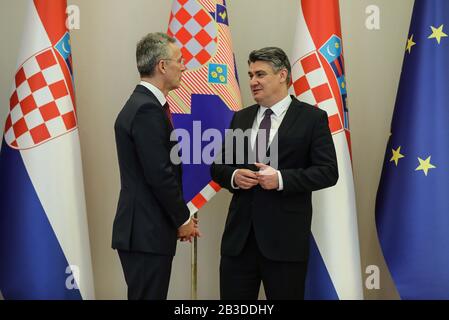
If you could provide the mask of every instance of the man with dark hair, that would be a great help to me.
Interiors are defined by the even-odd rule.
[[[224,143],[223,151],[211,167],[212,179],[233,193],[221,245],[220,290],[222,299],[257,299],[261,281],[268,299],[303,299],[307,265],[312,213],[311,192],[337,184],[338,170],[335,150],[326,112],[300,101],[288,94],[291,74],[291,67],[287,56],[280,48],[268,47],[250,52],[248,64],[251,92],[257,104],[236,112],[230,125],[231,129],[251,130],[248,141],[242,145]],[[236,160],[236,155],[245,153],[243,164]],[[251,159],[251,153],[248,149],[255,150],[256,164]],[[265,159],[270,159],[270,163],[263,163]]]
[[[182,190],[182,174],[180,165],[175,165],[179,159],[170,159],[170,152],[177,142],[169,141],[173,126],[169,107],[165,98],[170,91],[179,87],[182,73],[185,69],[181,52],[175,44],[175,40],[163,33],[153,33],[146,36],[137,44],[136,53],[137,67],[141,77],[140,82],[119,114],[115,123],[115,134],[121,181],[121,188],[117,211],[113,226],[112,247],[118,251],[128,289],[128,299],[166,299],[167,295],[173,258],[176,249],[177,237],[183,241],[199,236],[196,218],[189,219],[189,210],[184,201]]]

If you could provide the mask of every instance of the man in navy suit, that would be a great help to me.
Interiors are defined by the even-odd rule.
[[[197,220],[189,217],[189,210],[184,201],[182,190],[182,171],[178,161],[170,160],[170,153],[176,142],[170,140],[170,135],[174,129],[166,97],[170,91],[179,87],[182,73],[185,69],[181,52],[175,44],[175,40],[163,33],[156,33],[145,36],[137,45],[136,53],[137,67],[142,79],[117,117],[115,124],[115,134],[121,181],[121,187],[117,211],[113,226],[112,247],[118,251],[128,289],[128,299],[166,299],[168,290],[172,263],[178,238],[184,241],[199,235]]]
[[[291,67],[287,56],[280,48],[269,47],[251,52],[248,63],[251,92],[257,104],[235,113],[229,129],[251,130],[242,146],[236,144],[237,138],[223,145],[223,151],[211,168],[212,179],[233,193],[221,244],[220,289],[222,299],[257,299],[261,281],[268,299],[303,299],[307,265],[312,213],[312,191],[335,185],[338,179],[338,170],[335,150],[326,112],[315,107],[299,101],[288,93],[291,76]],[[249,150],[256,150],[256,164],[252,155]],[[262,163],[264,158],[270,160],[270,164]],[[243,155],[242,161],[237,160]]]

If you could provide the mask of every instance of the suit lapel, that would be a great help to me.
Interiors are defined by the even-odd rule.
[[[154,104],[158,106],[159,106],[164,112],[163,107],[155,95],[147,88],[146,87],[139,84],[135,87],[135,92],[141,93],[147,95]],[[175,169],[175,174],[176,174],[180,184],[182,184],[182,165],[180,164],[176,165],[172,164]],[[167,117],[163,117],[165,118],[169,128],[168,133],[169,136],[174,129],[170,121]],[[168,142],[170,150],[172,150],[172,148],[177,148],[177,141],[168,140]],[[175,153],[178,154],[178,152]]]
[[[240,129],[244,132],[247,130],[252,130],[253,124],[256,117],[259,109],[259,105],[254,105],[247,108],[240,119],[239,122],[234,124],[234,129]],[[258,171],[258,168],[252,164],[248,164],[249,158],[249,153],[255,154],[252,149],[250,135],[244,139],[244,145],[245,163],[247,163],[246,169],[247,168],[254,171]]]
[[[244,118],[242,118],[242,122],[240,128],[244,131],[248,129],[252,129],[254,121],[257,115],[258,109],[259,111],[259,106],[257,105],[253,105],[255,106],[248,107],[250,108]]]
[[[301,113],[302,109],[301,103],[294,97],[292,95],[292,101],[282,122],[274,139],[278,138],[278,142],[279,141],[286,137],[289,131],[293,126],[297,120]],[[255,105],[247,108],[252,108],[247,113],[244,118],[242,117],[240,124],[236,124],[236,128],[240,128],[244,131],[248,129],[252,129],[257,113],[259,109],[259,105]],[[251,169],[256,171],[258,170],[255,166],[252,169],[252,164],[250,164]],[[246,144],[245,146],[245,150],[248,150]],[[251,147],[252,152],[256,152],[252,149]]]
[[[297,99],[292,96],[292,101],[287,111],[286,115],[285,115],[277,133],[277,137],[278,141],[282,140],[285,136],[286,137],[289,130],[295,123],[297,119],[300,115],[302,109],[300,103]]]
[[[144,86],[139,84],[139,85],[136,86],[135,91],[136,92],[142,93],[148,96],[154,104],[158,105],[160,108],[164,113],[165,114],[166,112],[161,104],[157,98],[153,93],[153,92]],[[168,124],[170,133],[174,130],[174,128],[171,120],[166,116],[167,124]]]
[[[286,113],[278,130],[272,141],[277,141],[279,147],[279,142],[286,137],[289,131],[294,125],[300,115],[302,109],[300,102],[296,98],[292,96],[292,101],[288,108]],[[267,154],[271,154],[271,143],[268,149]],[[271,162],[270,165],[274,165]],[[279,149],[277,152],[279,153]]]

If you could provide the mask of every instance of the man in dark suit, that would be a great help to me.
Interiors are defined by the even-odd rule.
[[[177,141],[169,141],[173,128],[170,111],[165,98],[170,91],[179,87],[182,73],[185,69],[180,49],[175,44],[175,40],[163,33],[156,33],[145,36],[138,44],[136,51],[137,67],[141,77],[140,82],[119,114],[115,123],[115,134],[120,172],[121,188],[117,211],[113,226],[112,247],[118,251],[128,289],[128,299],[166,299],[168,290],[173,256],[175,254],[177,239],[188,240],[199,235],[196,219],[189,219],[189,211],[183,199],[181,165],[173,165],[175,159],[170,159],[170,154]]]
[[[251,132],[244,139],[230,138],[223,146],[223,150],[211,168],[212,179],[233,193],[221,245],[220,290],[222,299],[257,299],[262,280],[267,299],[303,299],[308,256],[309,238],[311,231],[312,206],[311,195],[313,191],[332,186],[338,181],[338,171],[335,150],[326,112],[300,101],[288,94],[291,73],[290,60],[280,48],[269,47],[251,52],[248,62],[251,92],[257,104],[235,113],[229,129]],[[254,164],[251,150],[255,150],[258,161]],[[260,163],[264,159],[271,159],[269,164]],[[242,162],[237,160],[243,154]],[[244,141],[239,146],[236,141]]]

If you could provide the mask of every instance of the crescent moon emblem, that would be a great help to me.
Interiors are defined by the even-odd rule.
[[[65,47],[65,42],[62,43],[62,48],[66,54],[67,53],[70,54],[70,50],[67,50],[66,45]]]
[[[336,55],[332,53],[331,52],[329,46],[327,46],[327,51],[330,56],[335,57]]]

